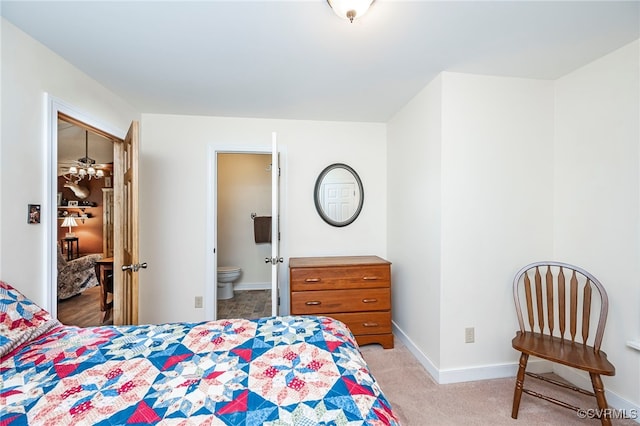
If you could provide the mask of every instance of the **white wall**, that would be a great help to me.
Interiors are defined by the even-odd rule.
[[[441,329],[440,325],[441,273],[441,166],[442,78],[439,76],[409,102],[388,124],[388,149],[387,160],[389,189],[387,200],[388,219],[387,223],[389,260],[393,262],[392,269],[392,302],[393,322],[420,348],[431,364],[440,365],[440,347]]]
[[[254,222],[250,214],[255,213],[259,216],[271,216],[271,171],[266,169],[271,165],[272,156],[268,154],[229,154],[218,154],[217,163],[217,204],[218,208],[217,227],[218,235],[217,253],[219,266],[239,266],[242,270],[241,276],[234,284],[235,289],[265,288],[271,288],[271,264],[265,263],[264,259],[271,256],[271,243],[255,243],[254,232]]]
[[[46,202],[48,195],[46,186],[47,152],[45,113],[45,92],[76,107],[88,115],[114,128],[126,130],[131,121],[139,118],[138,112],[124,101],[88,77],[5,20],[1,19],[2,71],[1,84],[2,126],[1,130],[0,163],[0,278],[18,288],[37,303],[46,306],[46,274],[45,267],[46,247],[45,222],[52,213]],[[27,225],[26,210],[29,203],[42,205],[42,223],[37,225]]]
[[[640,405],[640,353],[626,346],[626,341],[640,338],[640,218],[640,67],[640,42],[636,41],[556,81],[555,160],[554,214],[555,222],[555,258],[582,266],[595,275],[608,291],[610,309],[602,347],[618,370],[615,377],[605,379],[605,386],[619,395]]]
[[[552,82],[450,73],[443,73],[397,114],[389,124],[389,252],[399,258],[394,274],[394,286],[397,295],[394,300],[394,320],[401,333],[414,344],[437,379],[447,382],[458,370],[473,369],[491,364],[510,363],[515,355],[509,344],[516,323],[510,287],[513,274],[519,267],[533,259],[550,257],[552,245],[552,187],[553,87]],[[464,344],[465,327],[475,327],[476,344]]]
[[[640,45],[637,41],[554,82],[446,73],[430,84],[389,122],[389,226],[389,253],[402,258],[394,273],[395,303],[400,301],[402,312],[394,311],[394,322],[403,337],[440,382],[514,374],[517,356],[509,344],[517,325],[511,295],[511,279],[518,268],[528,262],[551,258],[578,264],[590,270],[603,281],[609,292],[611,309],[603,347],[619,371],[614,378],[604,378],[611,404],[619,408],[638,409],[640,398],[640,362],[638,352],[626,346],[626,342],[640,338],[639,308],[640,206]],[[407,220],[407,213],[397,204],[410,193],[403,188],[411,184],[420,189],[427,187],[441,198],[428,200],[441,211],[428,217],[434,223],[424,226]],[[440,305],[434,309],[424,297],[423,281],[436,279],[437,266],[428,261],[440,262]],[[441,243],[429,259],[403,262],[416,252],[436,248],[434,241]],[[476,344],[464,344],[464,327],[476,328]],[[430,172],[409,167],[416,156]],[[419,308],[410,300],[413,296],[424,304]],[[436,320],[428,308],[441,312]],[[396,148],[414,155],[397,154]],[[581,381],[581,377],[567,374],[571,379]],[[420,201],[408,201],[415,207]]]
[[[449,370],[510,362],[516,356],[509,344],[516,326],[511,287],[514,272],[527,263],[551,256],[553,220],[552,200],[553,172],[553,83],[545,81],[450,73],[443,74],[442,140],[442,228],[441,369]],[[465,327],[475,327],[475,344],[464,343]]]
[[[288,313],[288,268],[288,258],[296,256],[359,255],[373,254],[386,257],[386,207],[387,191],[386,168],[386,126],[382,124],[204,117],[144,114],[142,120],[140,165],[142,172],[140,178],[140,244],[141,260],[148,262],[149,268],[141,274],[141,296],[140,322],[159,322],[200,320],[204,318],[204,309],[194,309],[194,297],[204,295],[205,287],[206,240],[207,152],[209,147],[243,147],[271,149],[271,132],[277,131],[279,147],[283,154],[281,188],[283,199],[281,211],[283,257],[285,262],[280,270],[284,280],[283,310]],[[316,178],[328,164],[342,162],[353,167],[361,177],[364,187],[364,205],[360,217],[348,227],[338,228],[326,224],[315,211],[313,192]],[[186,209],[190,212],[188,222],[178,227],[173,225],[173,217]],[[181,194],[178,198],[185,202],[176,202],[176,194]]]
[[[140,162],[141,260],[149,262],[149,269],[141,273],[140,322],[190,321],[202,319],[205,312],[194,308],[194,296],[204,294],[205,258],[205,226],[207,151],[209,146],[244,146],[270,148],[272,131],[277,131],[284,156],[283,189],[286,204],[282,206],[285,259],[291,256],[375,254],[386,257],[386,137],[384,124],[241,119],[222,119],[210,117],[180,117],[149,114],[142,117]],[[1,243],[0,278],[18,287],[37,303],[46,306],[45,225],[27,225],[27,203],[43,204],[43,217],[49,214],[46,208],[46,137],[44,92],[47,92],[112,127],[126,130],[131,120],[141,118],[132,107],[3,19],[2,24],[2,109],[0,188]],[[313,189],[317,176],[329,163],[342,162],[353,166],[363,180],[365,197],[363,211],[355,223],[343,228],[330,227],[317,215],[313,201]],[[185,226],[174,226],[174,218],[188,212]],[[286,262],[281,269],[286,284],[287,266]],[[177,200],[173,194],[182,194]]]

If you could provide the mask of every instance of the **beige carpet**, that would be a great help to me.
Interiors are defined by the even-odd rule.
[[[438,385],[401,342],[396,338],[394,349],[385,350],[380,345],[368,345],[361,348],[363,355],[402,424],[406,426],[443,425],[502,425],[517,426],[540,425],[600,425],[599,420],[580,419],[575,412],[527,395],[523,395],[517,420],[511,419],[511,407],[515,379],[509,378],[442,385]],[[556,386],[541,383],[534,379],[528,378],[527,387],[536,390],[541,390],[550,395],[563,395],[564,399],[582,408],[596,408],[595,399],[568,391],[558,391]],[[634,420],[627,419],[621,420],[613,420],[614,425],[639,426]]]

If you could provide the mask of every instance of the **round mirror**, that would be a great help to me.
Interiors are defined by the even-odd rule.
[[[364,196],[362,183],[357,173],[350,166],[340,163],[336,163],[328,166],[321,172],[316,181],[314,193],[314,200],[316,208],[319,214],[324,221],[333,226],[340,227],[345,226],[353,222],[361,212],[363,204]]]

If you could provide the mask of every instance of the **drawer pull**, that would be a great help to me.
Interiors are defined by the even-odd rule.
[[[304,282],[311,283],[318,282],[322,280],[319,278],[308,278],[304,280],[306,281]]]
[[[362,324],[364,325],[362,326],[367,327],[379,327],[379,324],[374,322],[366,322]]]
[[[374,303],[378,301],[378,299],[376,298],[370,298],[366,299],[363,299],[362,302],[365,303]]]
[[[307,301],[305,304],[305,305],[312,306],[316,305],[320,305],[322,303],[319,301]]]
[[[376,276],[366,276],[362,278],[364,279],[362,280],[377,280],[380,278]]]

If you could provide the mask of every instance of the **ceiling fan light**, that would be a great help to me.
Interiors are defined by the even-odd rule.
[[[79,176],[83,177],[86,176],[87,173],[85,169],[83,168],[79,169],[78,172]]]
[[[69,174],[74,175],[78,174],[78,170],[77,167],[73,166],[72,165],[69,169]]]
[[[94,176],[96,175],[96,171],[95,168],[91,167],[90,166],[87,170],[88,175],[90,176]]]
[[[100,169],[99,168],[96,172],[96,176],[99,178],[102,178],[104,175],[104,171]]]
[[[330,6],[338,16],[344,19],[349,19],[352,23],[354,19],[362,17],[367,11],[373,2],[375,0],[326,0]]]

